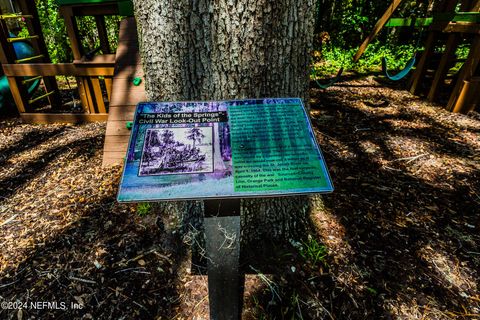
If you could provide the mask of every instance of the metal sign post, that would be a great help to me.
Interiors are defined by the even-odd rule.
[[[208,200],[204,201],[205,213],[204,224],[205,230],[206,250],[208,274],[208,288],[210,312],[210,320],[237,320],[241,318],[241,314],[243,298],[244,277],[240,273],[239,267],[240,247],[240,199],[225,199],[223,200]]]
[[[322,154],[316,141],[307,112],[300,98],[267,98],[241,100],[185,102],[141,102],[137,107],[118,196],[120,202],[160,201],[165,200],[204,200],[205,218],[204,218],[210,311],[211,320],[236,320],[241,318],[244,278],[239,269],[240,245],[240,198],[280,196],[332,192],[333,188]]]

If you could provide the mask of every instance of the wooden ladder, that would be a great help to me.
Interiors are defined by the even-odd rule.
[[[20,7],[21,13],[6,14],[4,15],[0,13],[0,60],[2,64],[15,64],[33,61],[45,63],[51,63],[41,28],[34,0],[23,0],[18,2]],[[61,101],[55,77],[44,77],[40,76],[32,78],[25,78],[9,76],[7,78],[13,98],[19,112],[23,113],[30,109],[31,104],[41,99],[48,98],[50,105],[54,108],[61,106]],[[6,21],[12,19],[24,19],[29,35],[25,37],[11,37],[8,25]],[[20,59],[17,58],[13,44],[20,41],[29,41],[36,53],[34,56]],[[26,84],[42,79],[45,86],[45,93],[30,100]]]

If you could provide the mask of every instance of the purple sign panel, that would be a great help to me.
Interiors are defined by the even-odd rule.
[[[118,196],[118,201],[146,201],[266,196],[330,192],[333,188],[321,153],[315,140],[307,114],[300,99],[262,99],[256,100],[212,101],[208,102],[155,102],[138,104]]]

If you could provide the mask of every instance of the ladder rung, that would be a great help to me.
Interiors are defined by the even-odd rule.
[[[11,42],[15,42],[20,41],[31,39],[36,39],[40,36],[36,35],[32,35],[34,36],[18,37],[7,38],[7,41],[11,43]]]
[[[33,15],[29,15],[13,14],[6,14],[4,15],[0,15],[0,19],[7,19],[24,18],[33,18]]]
[[[42,54],[38,55],[26,58],[15,60],[15,63],[19,63],[27,61],[35,60],[36,59],[43,58],[44,56],[45,55]]]
[[[31,104],[39,100],[49,96],[55,92],[55,90],[53,90],[51,91],[46,93],[42,95],[28,101],[29,104]]]
[[[22,84],[26,84],[26,83],[34,81],[42,78],[44,76],[37,76],[35,77],[34,77],[22,80]]]

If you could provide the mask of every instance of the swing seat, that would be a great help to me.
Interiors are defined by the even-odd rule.
[[[407,76],[410,71],[414,66],[416,62],[416,54],[414,54],[414,55],[407,63],[405,67],[396,74],[393,75],[389,73],[387,65],[387,61],[385,57],[382,58],[382,71],[386,77],[390,80],[394,81],[398,81],[402,79]]]
[[[336,84],[341,78],[341,76],[343,72],[343,68],[344,67],[340,68],[335,77],[331,78],[327,83],[323,84],[321,83],[317,80],[315,80],[316,84],[322,89],[326,89]]]

